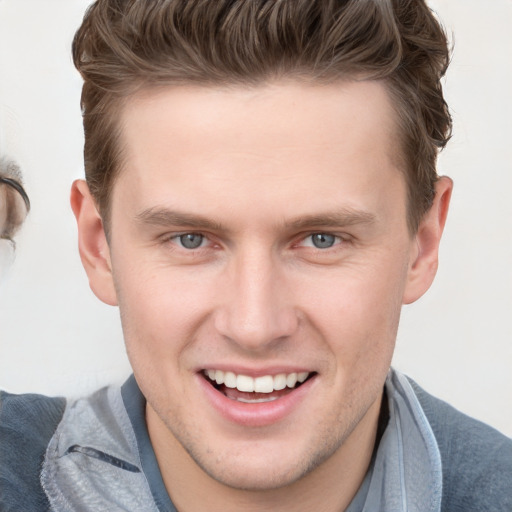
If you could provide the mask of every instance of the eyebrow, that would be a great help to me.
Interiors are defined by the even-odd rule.
[[[297,230],[317,228],[326,228],[343,227],[361,224],[371,224],[376,221],[376,217],[373,213],[349,208],[345,208],[337,211],[332,211],[310,215],[303,215],[284,223],[285,228],[292,230]],[[220,223],[200,215],[172,210],[164,207],[153,207],[142,211],[135,216],[136,220],[142,224],[158,226],[179,226],[185,228],[202,229],[227,232],[229,229]]]
[[[324,228],[343,227],[361,224],[371,224],[376,221],[376,217],[373,213],[349,208],[345,208],[340,210],[310,215],[302,216],[285,224],[290,228],[296,230],[315,228]]]
[[[217,231],[225,231],[223,225],[208,218],[195,214],[180,212],[162,207],[153,207],[142,211],[135,216],[136,220],[143,224],[159,226],[178,226],[196,229],[205,229]]]

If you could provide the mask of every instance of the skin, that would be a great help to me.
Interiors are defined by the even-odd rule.
[[[0,184],[0,234],[2,234],[5,228],[6,223],[7,219],[7,196],[6,185]]]
[[[0,236],[3,238],[8,238],[13,235],[22,223],[27,213],[27,208],[21,195],[12,187],[8,184],[2,182],[0,185]]]
[[[281,82],[249,88],[172,87],[141,93],[129,100],[121,114],[124,165],[112,192],[111,237],[106,240],[101,219],[84,181],[74,183],[71,202],[78,222],[81,256],[95,294],[107,304],[119,305],[127,350],[137,381],[148,401],[146,412],[148,428],[167,490],[180,511],[205,510],[343,510],[350,503],[365,475],[373,449],[383,387],[391,361],[402,304],[416,300],[428,289],[436,272],[438,247],[448,208],[452,182],[445,177],[438,181],[435,201],[414,235],[408,232],[405,181],[397,165],[395,116],[384,86],[377,82],[342,82],[326,86]],[[280,419],[262,426],[244,425],[225,418],[205,395],[201,370],[211,368],[260,375],[282,368],[316,372],[296,404]],[[189,232],[204,236],[199,249],[184,249],[178,236]],[[333,235],[333,246],[319,249],[312,242],[313,233]]]

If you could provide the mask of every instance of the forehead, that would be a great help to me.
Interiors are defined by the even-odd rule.
[[[393,174],[393,181],[402,182],[402,175],[396,170],[395,115],[384,85],[378,82],[345,81],[326,85],[303,84],[295,82],[267,84],[253,87],[209,87],[183,86],[144,91],[128,101],[121,114],[121,142],[124,156],[119,179],[124,189],[124,197],[131,189],[134,201],[141,201],[146,193],[155,201],[166,202],[172,190],[187,194],[187,204],[199,209],[207,201],[214,205],[227,199],[234,206],[238,200],[263,205],[285,200],[287,195],[291,202],[305,196],[318,194],[318,202],[311,201],[312,209],[320,207],[319,203],[338,202],[342,194],[349,203],[352,196],[355,202],[376,189]]]
[[[392,138],[395,132],[395,116],[387,90],[382,81],[340,81],[323,85],[310,82],[305,83],[292,81],[270,83],[253,86],[175,86],[146,89],[128,99],[121,111],[121,124],[125,141],[129,150],[133,139],[140,139],[143,130],[152,129],[157,125],[169,130],[169,135],[180,135],[180,142],[187,138],[191,141],[204,134],[213,143],[216,134],[225,143],[230,128],[233,143],[243,143],[243,135],[248,134],[251,138],[258,130],[271,146],[280,145],[287,139],[292,143],[294,137],[314,132],[322,133],[327,142],[332,140],[341,143],[340,135],[357,130],[361,136],[381,136],[384,132]],[[393,148],[389,148],[392,157]]]

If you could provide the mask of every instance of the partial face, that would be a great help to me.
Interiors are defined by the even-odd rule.
[[[382,84],[346,82],[322,87],[290,83],[248,88],[223,89],[183,87],[150,92],[131,100],[121,116],[126,162],[115,185],[112,200],[110,259],[128,352],[138,382],[148,401],[147,418],[154,445],[184,447],[194,462],[216,480],[237,487],[263,489],[287,485],[336,457],[366,423],[376,423],[383,384],[390,364],[414,243],[407,230],[405,183],[392,158],[397,147],[392,109]]]
[[[11,237],[21,225],[27,214],[27,206],[21,193],[17,190],[13,184],[17,182],[8,176],[0,179],[0,236],[7,238]]]
[[[5,188],[7,187],[1,184],[0,185],[0,237],[3,235],[5,229],[7,224],[7,194]],[[0,238],[0,280],[4,275],[8,266],[11,254],[11,247],[6,240],[3,240]]]
[[[7,185],[0,183],[0,236],[6,227],[7,221]]]
[[[17,230],[23,221],[27,213],[27,208],[21,195],[9,184],[0,181],[0,280],[12,262],[13,254],[13,246],[10,240]]]

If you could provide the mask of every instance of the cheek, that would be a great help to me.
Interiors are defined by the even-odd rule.
[[[333,363],[328,377],[331,381],[331,388],[336,395],[331,401],[332,415],[342,422],[353,413],[355,421],[380,396],[391,362],[394,349],[401,308],[401,298],[402,276],[400,272],[385,280],[366,275],[369,279],[358,276],[346,276],[331,287],[330,293],[318,294],[317,300],[309,302],[316,305],[311,314],[311,322],[331,354]]]
[[[187,349],[198,337],[198,330],[204,315],[198,302],[197,286],[193,286],[179,279],[166,277],[166,272],[161,271],[153,273],[125,274],[123,279],[116,282],[124,337],[128,357],[140,387],[151,404],[165,404],[176,412],[175,408],[181,403],[175,398],[187,396],[184,384],[191,365],[187,363]]]
[[[128,347],[133,349],[133,345],[140,345],[151,351],[172,350],[179,333],[186,329],[197,312],[196,294],[192,293],[194,286],[181,285],[178,280],[167,278],[165,272],[124,272],[122,278],[116,279],[116,288],[125,338]]]
[[[347,367],[356,365],[356,361],[381,360],[390,360],[394,346],[401,308],[401,301],[406,275],[406,267],[390,266],[384,269],[376,266],[368,266],[360,269],[343,270],[336,275],[332,275],[323,283],[318,279],[315,287],[311,286],[308,299],[310,320],[316,330],[320,332],[329,345],[338,360],[346,361]]]
[[[126,347],[131,363],[135,370],[143,365],[152,367],[151,371],[168,374],[174,371],[186,371],[191,345],[197,350],[197,340],[202,339],[213,339],[212,332],[206,332],[211,324],[208,320],[215,307],[215,301],[219,288],[216,284],[218,280],[215,275],[206,275],[196,270],[177,270],[162,266],[145,267],[140,265],[131,269],[125,268],[123,273],[117,272],[116,286]]]

